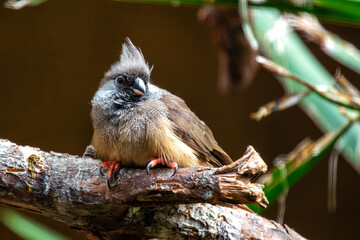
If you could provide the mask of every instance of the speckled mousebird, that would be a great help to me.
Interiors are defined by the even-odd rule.
[[[147,171],[158,164],[162,164],[172,168],[175,174],[178,167],[194,167],[199,166],[216,167],[232,163],[231,159],[217,143],[209,127],[192,112],[182,99],[165,90],[158,87],[150,82],[151,69],[145,60],[141,51],[133,45],[128,38],[123,45],[119,61],[112,65],[101,81],[100,85],[91,102],[92,106],[91,115],[94,132],[91,144],[86,149],[84,156],[101,158],[104,162],[100,165],[100,174],[103,167],[110,166],[107,176],[108,188],[112,179],[117,173],[120,167],[146,167]]]

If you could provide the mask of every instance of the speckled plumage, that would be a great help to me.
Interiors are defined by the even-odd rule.
[[[142,54],[128,39],[123,45],[120,60],[114,64],[106,74],[92,100],[92,109],[91,114],[94,130],[92,144],[98,157],[104,160],[117,161],[123,166],[134,166],[145,167],[147,159],[160,157],[168,161],[174,161],[181,167],[206,166],[218,166],[231,163],[231,159],[219,146],[215,140],[209,128],[190,110],[182,99],[150,83],[150,75],[151,71]],[[134,88],[139,87],[134,83],[138,78],[142,79],[146,88],[143,95],[135,94]]]

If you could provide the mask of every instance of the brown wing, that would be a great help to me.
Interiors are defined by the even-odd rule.
[[[196,116],[188,107],[182,99],[170,93],[166,92],[166,94],[160,99],[167,107],[169,111],[168,116],[169,120],[174,123],[174,130],[178,137],[179,137],[189,146],[197,152],[199,159],[203,159],[204,162],[208,162],[215,166],[219,166],[226,165],[232,163],[232,160],[218,144],[215,139],[211,131],[207,125]]]

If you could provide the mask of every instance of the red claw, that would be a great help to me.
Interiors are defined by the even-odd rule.
[[[172,175],[171,176],[171,177],[175,175],[178,169],[178,164],[175,162],[169,162],[168,161],[167,166],[173,169],[174,171]]]
[[[169,162],[165,160],[162,158],[153,158],[148,160],[146,166],[146,171],[148,175],[149,173],[150,168],[152,168],[161,163],[162,164],[167,166],[168,167],[172,168],[174,171],[171,177],[175,175],[178,169],[178,164],[175,162],[171,161]]]
[[[106,162],[102,162],[99,168],[100,174],[104,176],[103,172],[102,174],[102,170],[105,166],[106,167],[110,166],[110,168],[107,174],[106,179],[108,188],[110,189],[110,183],[114,177],[114,179],[116,179],[120,168],[120,163],[115,161],[108,161]]]

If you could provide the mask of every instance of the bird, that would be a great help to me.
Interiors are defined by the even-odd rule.
[[[150,169],[160,164],[173,169],[173,175],[177,173],[178,167],[218,167],[232,163],[231,158],[217,143],[209,127],[195,115],[181,98],[153,84],[150,78],[152,69],[146,61],[140,49],[134,46],[128,37],[123,44],[120,59],[111,66],[104,76],[91,102],[91,117],[93,128],[93,135],[91,143],[86,149],[83,156],[86,157],[99,158],[103,161],[99,168],[101,175],[104,167],[110,167],[106,177],[107,185],[110,189],[110,183],[122,167],[145,167],[148,174]]]

